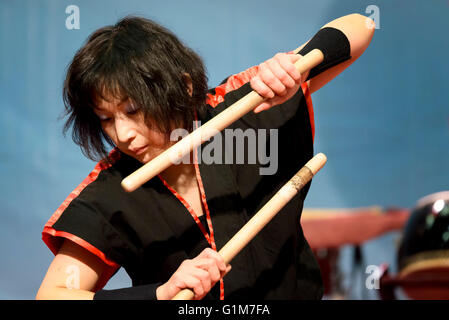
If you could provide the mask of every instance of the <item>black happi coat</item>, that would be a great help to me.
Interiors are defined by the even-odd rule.
[[[142,165],[138,161],[115,149],[111,154],[112,164],[98,163],[94,170],[58,209],[44,227],[43,239],[55,255],[64,238],[74,241],[102,259],[109,266],[95,290],[101,289],[119,267],[124,267],[132,280],[133,286],[150,285],[155,290],[158,285],[168,280],[183,260],[193,258],[210,245],[183,201],[165,185],[163,180],[157,176],[132,193],[126,193],[120,186],[121,180]],[[267,129],[266,138],[270,138],[269,129],[277,129],[278,139],[277,172],[273,175],[260,175],[260,163],[248,164],[245,157],[245,164],[198,164],[199,180],[204,189],[202,194],[210,213],[217,250],[221,249],[228,240],[313,156],[313,116],[312,105],[307,86],[304,82],[301,88],[293,98],[283,104],[257,114],[251,112],[231,125],[228,129]],[[231,261],[232,269],[224,278],[224,299],[321,299],[323,290],[319,267],[303,235],[300,220],[304,200],[309,188],[308,184],[299,194],[292,199],[262,231]],[[205,114],[197,115],[203,124],[250,91],[249,79],[257,66],[246,71],[229,78],[221,85],[209,92],[207,102],[209,106]],[[219,299],[220,287],[218,283],[205,298]],[[270,141],[266,141],[268,153]],[[202,145],[203,151],[207,143]]]

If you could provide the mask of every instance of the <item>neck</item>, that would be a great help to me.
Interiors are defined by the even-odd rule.
[[[161,173],[162,178],[179,192],[188,189],[194,183],[196,184],[195,174],[196,176],[195,168],[193,164],[186,164],[182,163],[180,164],[171,166],[162,172]]]

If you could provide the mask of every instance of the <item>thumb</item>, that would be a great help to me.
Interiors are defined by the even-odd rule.
[[[271,104],[268,102],[264,102],[262,103],[256,107],[253,111],[254,113],[258,113],[269,109],[270,107],[271,109]]]
[[[233,267],[229,264],[228,264],[225,272],[223,276],[227,274],[232,268]]]

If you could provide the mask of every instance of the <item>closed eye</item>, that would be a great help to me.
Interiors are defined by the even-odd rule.
[[[102,115],[97,115],[101,123],[102,121],[102,123],[110,121],[112,118]]]
[[[132,115],[137,114],[137,112],[141,110],[141,108],[137,106],[133,103],[129,103],[126,108],[125,110],[127,114]]]

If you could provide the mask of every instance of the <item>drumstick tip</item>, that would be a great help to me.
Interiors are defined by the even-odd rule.
[[[327,161],[327,159],[326,155],[322,153],[317,153],[312,159],[307,162],[305,166],[307,166],[312,172],[314,176],[323,166],[324,166]]]
[[[122,180],[121,185],[124,190],[129,193],[135,190],[134,185],[130,180],[128,177],[127,177]]]

